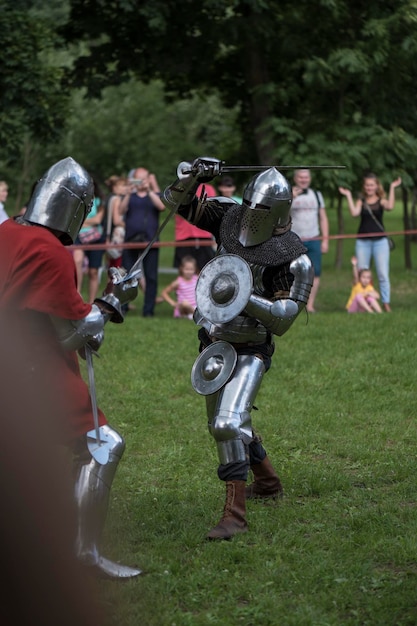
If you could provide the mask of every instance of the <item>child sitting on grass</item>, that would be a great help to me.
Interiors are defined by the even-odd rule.
[[[358,269],[356,256],[351,258],[354,282],[349,299],[346,305],[346,309],[350,313],[366,312],[371,313],[382,313],[382,310],[378,300],[380,296],[373,286],[372,281],[372,274],[370,270],[366,268]]]
[[[178,318],[183,317],[192,319],[194,311],[196,307],[195,290],[198,277],[197,270],[197,263],[194,257],[188,255],[183,257],[180,264],[178,277],[161,292],[161,297],[174,308],[174,317]],[[176,301],[170,295],[171,291],[176,293]]]

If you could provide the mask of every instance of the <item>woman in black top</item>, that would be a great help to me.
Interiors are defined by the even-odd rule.
[[[383,224],[383,217],[384,211],[391,211],[395,205],[395,190],[401,183],[401,178],[397,178],[390,185],[388,199],[381,183],[375,174],[368,173],[363,180],[362,193],[356,202],[353,201],[352,192],[348,189],[339,186],[339,192],[346,197],[351,215],[361,218],[358,233],[359,237],[356,242],[356,255],[358,262],[358,267],[370,269],[372,259],[374,260],[383,307],[386,312],[391,312],[390,303],[390,287],[389,270],[390,248]]]

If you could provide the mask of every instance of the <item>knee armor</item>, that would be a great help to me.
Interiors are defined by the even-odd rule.
[[[250,412],[261,383],[265,369],[263,360],[253,355],[245,354],[238,356],[236,368],[230,380],[217,393],[207,397],[207,410],[209,422],[209,433],[216,439],[219,459],[222,464],[245,461],[246,457],[246,446],[252,441],[253,435]]]

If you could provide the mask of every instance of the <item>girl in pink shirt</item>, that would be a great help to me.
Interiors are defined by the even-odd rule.
[[[196,307],[195,292],[196,285],[198,278],[196,260],[191,256],[184,256],[179,267],[179,274],[177,278],[162,291],[161,296],[167,302],[174,308],[174,317],[178,318],[183,317],[192,319],[194,311]],[[169,295],[173,292],[176,292],[176,301]]]

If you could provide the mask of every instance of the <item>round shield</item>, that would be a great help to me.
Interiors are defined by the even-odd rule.
[[[196,287],[196,304],[203,317],[213,324],[225,323],[230,321],[242,312],[248,302],[253,289],[253,280],[251,271],[247,262],[237,255],[228,254],[217,256],[206,264],[199,276]]]
[[[224,341],[218,341],[213,343],[204,349],[197,358],[193,366],[191,374],[191,379],[192,385],[195,391],[202,395],[209,395],[214,393],[223,387],[230,378],[235,368],[237,360],[237,355],[236,351],[232,345]]]

